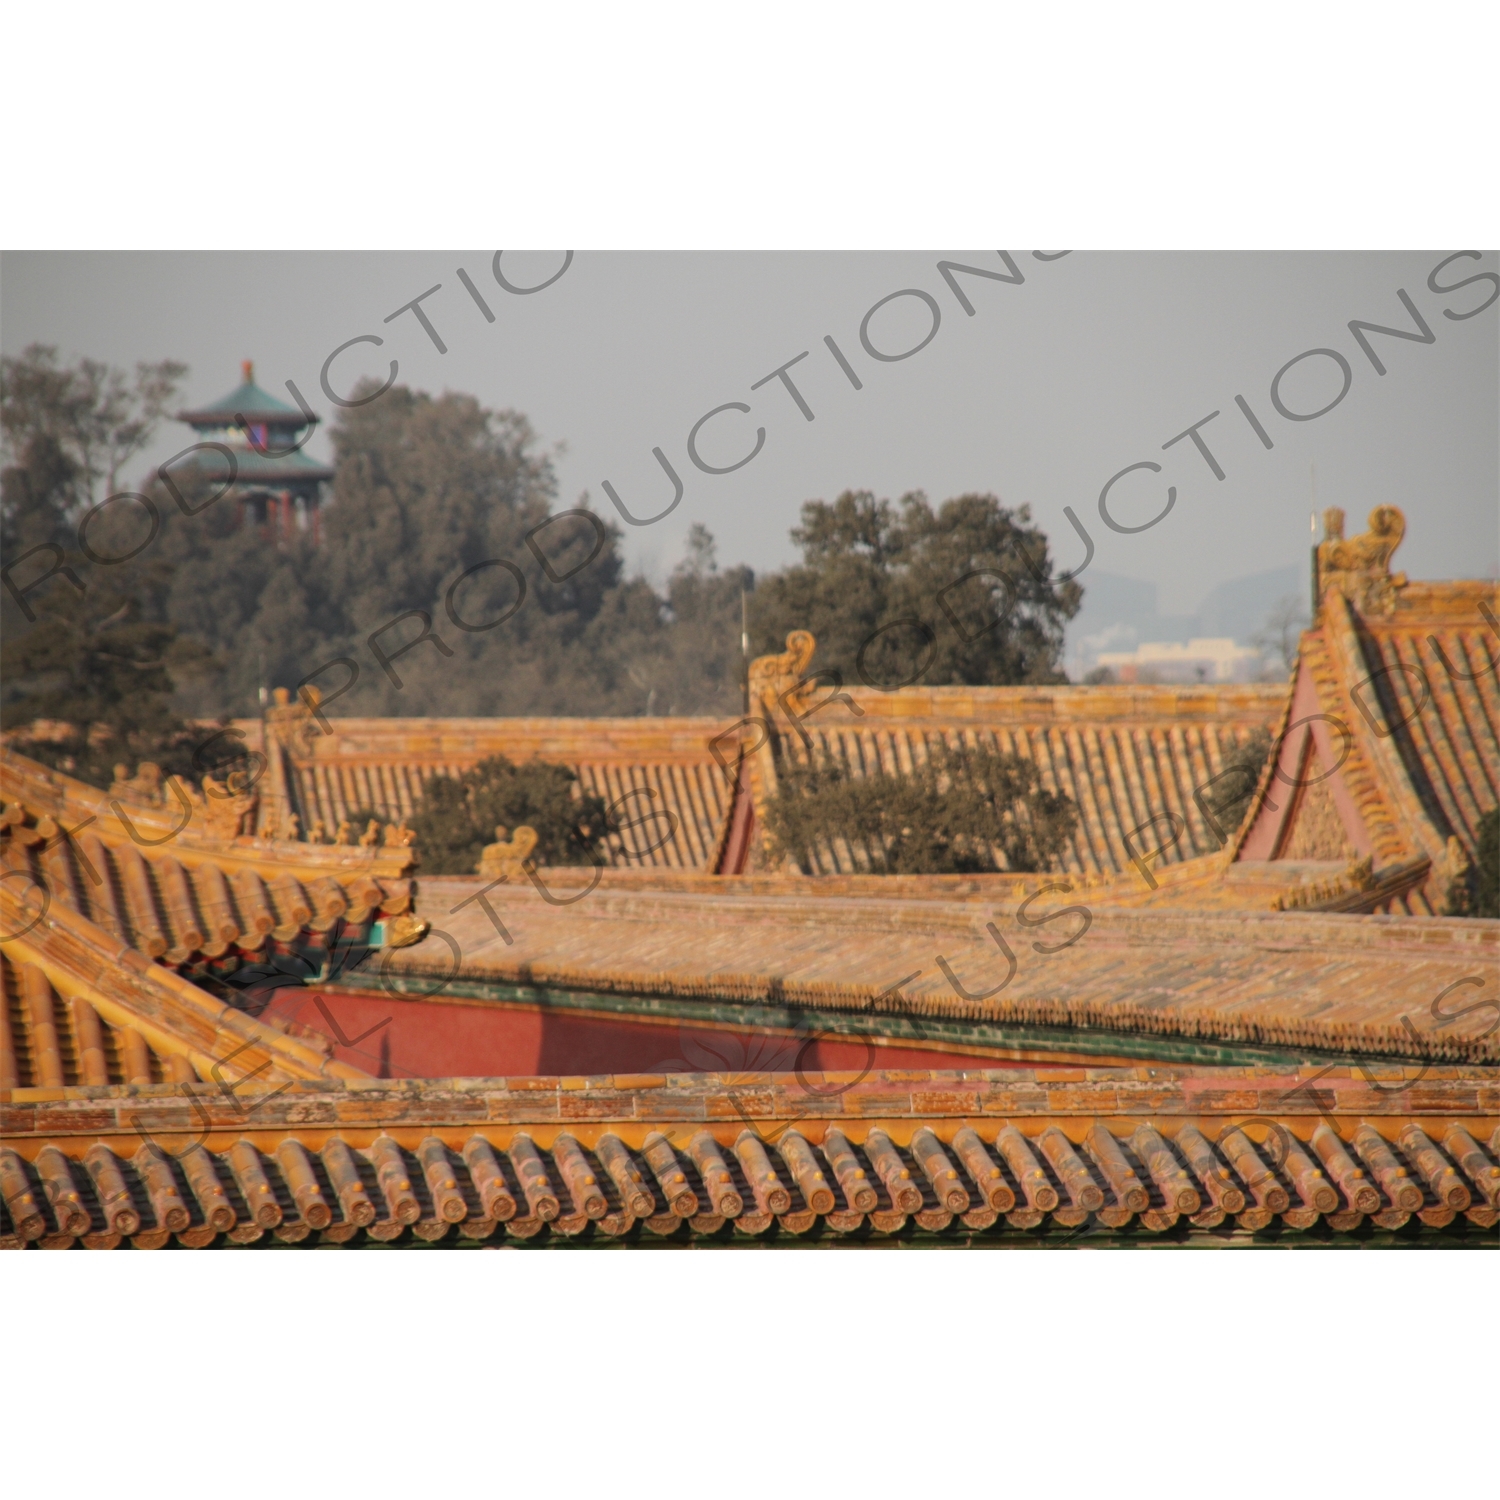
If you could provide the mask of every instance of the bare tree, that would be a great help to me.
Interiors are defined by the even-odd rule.
[[[188,367],[176,361],[137,362],[133,382],[125,371],[88,358],[71,368],[58,368],[56,347],[32,343],[18,357],[5,359],[0,374],[0,427],[6,460],[24,466],[42,442],[61,459],[69,490],[64,508],[75,513],[95,501],[101,480],[107,494],[114,492],[123,466],[147,445]]]
[[[1267,657],[1280,656],[1286,670],[1290,671],[1296,661],[1301,633],[1310,623],[1305,603],[1296,596],[1288,595],[1280,598],[1271,610],[1264,625],[1251,639],[1251,643]]]

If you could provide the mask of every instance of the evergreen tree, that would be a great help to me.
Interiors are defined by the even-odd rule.
[[[34,345],[0,363],[0,425],[5,463],[0,478],[0,537],[15,589],[3,595],[4,644],[0,651],[0,720],[6,731],[41,720],[63,725],[49,738],[27,741],[27,753],[100,785],[109,784],[115,764],[155,760],[166,771],[190,774],[194,736],[172,706],[176,675],[202,667],[208,655],[167,617],[168,565],[157,555],[128,556],[154,524],[144,506],[130,497],[111,502],[122,468],[148,442],[186,367],[172,362],[138,365],[133,381],[123,372],[89,359],[62,369],[51,346]],[[39,589],[25,586],[61,564]]]
[[[485,845],[495,842],[497,825],[510,831],[529,825],[538,835],[535,857],[538,864],[575,865],[593,863],[610,826],[604,802],[594,794],[575,794],[576,773],[565,767],[534,760],[518,766],[502,755],[491,756],[459,777],[436,775],[426,781],[421,802],[411,821],[425,874],[474,874]]]
[[[1214,778],[1210,789],[1205,790],[1205,799],[1216,821],[1227,837],[1233,837],[1243,821],[1274,743],[1270,731],[1258,725],[1243,742],[1224,756],[1219,774]]]
[[[1479,820],[1476,857],[1474,916],[1484,918],[1500,918],[1500,808],[1491,808]]]
[[[1053,867],[1077,824],[1077,809],[1069,797],[1044,790],[1034,761],[992,749],[937,744],[931,748],[927,761],[900,775],[882,771],[857,778],[833,760],[787,765],[779,772],[777,794],[768,802],[766,816],[776,859],[789,858],[810,869],[812,851],[844,842],[860,866],[874,873],[929,874],[992,870],[1033,871]]]
[[[195,517],[170,516],[161,547],[172,562],[171,617],[212,645],[226,663],[221,680],[200,687],[192,703],[200,711],[251,711],[259,686],[294,686],[333,658],[350,657],[361,667],[358,684],[336,702],[336,715],[584,715],[730,711],[738,701],[733,670],[723,683],[701,681],[700,656],[672,644],[700,630],[710,594],[727,620],[735,583],[677,584],[664,601],[641,579],[625,579],[619,529],[605,519],[555,510],[555,475],[524,416],[487,410],[467,394],[431,396],[396,385],[370,405],[343,412],[333,430],[337,475],[316,550],[305,535],[282,551],[243,530],[232,504],[214,505]],[[422,631],[414,611],[426,612],[443,649],[426,641],[393,663],[400,688],[382,668],[369,640],[391,657]],[[718,631],[721,656],[733,638],[726,622]],[[204,504],[211,489],[205,479],[190,504]],[[691,617],[679,631],[672,611],[678,605]]]
[[[762,581],[751,606],[751,628],[756,654],[780,651],[790,629],[810,628],[819,642],[813,668],[839,670],[845,683],[891,688],[909,681],[924,685],[1054,683],[1067,680],[1061,669],[1064,623],[1077,613],[1083,595],[1078,583],[1052,581],[1047,536],[1031,524],[1028,506],[1009,511],[993,495],[967,495],[945,501],[936,513],[920,491],[904,496],[898,507],[867,492],[848,491],[832,502],[809,501],[791,538],[803,549],[803,563]]]

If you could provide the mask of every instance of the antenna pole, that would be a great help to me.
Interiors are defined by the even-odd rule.
[[[1316,466],[1314,462],[1310,470],[1312,507],[1310,511],[1311,557],[1311,605],[1310,622],[1313,627],[1317,625],[1320,589],[1316,502]]]
[[[749,715],[749,677],[750,644],[748,630],[747,596],[744,588],[740,589],[742,625],[741,639],[742,661],[742,685],[743,713]]]

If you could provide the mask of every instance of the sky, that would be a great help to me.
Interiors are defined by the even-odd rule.
[[[513,288],[552,283],[522,296],[499,284],[494,252],[17,252],[0,257],[0,349],[13,355],[35,340],[120,365],[174,357],[189,364],[183,406],[228,394],[249,357],[260,385],[287,401],[290,378],[327,422],[337,411],[319,383],[325,360],[345,341],[373,334],[335,358],[327,378],[335,395],[399,362],[398,381],[435,393],[453,389],[525,413],[555,458],[561,507],[580,499],[618,520],[605,480],[639,519],[658,515],[674,491],[653,450],[659,447],[685,487],[680,505],[656,524],[623,526],[630,565],[658,583],[681,556],[688,526],[701,521],[717,538],[719,561],[772,570],[797,558],[788,534],[804,501],[859,487],[890,498],[920,488],[934,501],[977,490],[1032,509],[1064,568],[1082,563],[1085,548],[1063,512],[1070,506],[1096,547],[1092,568],[1156,584],[1162,613],[1191,612],[1218,583],[1307,560],[1311,507],[1343,506],[1353,535],[1376,504],[1401,506],[1409,526],[1395,565],[1413,578],[1494,577],[1500,564],[1497,305],[1464,318],[1500,288],[1498,256],[1452,259],[1456,252],[1057,252],[935,250],[898,252],[507,252],[497,264]],[[1427,343],[1369,334],[1382,376],[1348,327],[1353,320],[1416,331],[1403,291],[1434,336]],[[1112,530],[1100,516],[1100,491],[1115,474],[1146,461],[1112,488],[1107,507],[1118,526],[1146,526],[1177,490],[1169,515],[1135,535]],[[190,442],[189,430],[168,422],[140,463],[143,472]],[[1199,433],[1225,477],[1219,480],[1190,435],[1164,446],[1214,411]],[[1017,279],[1001,281],[939,267],[945,260]],[[1268,450],[1234,400],[1241,395],[1273,444]],[[403,306],[435,288],[421,303],[437,339]],[[788,373],[813,421],[774,371],[796,358]],[[857,390],[824,341],[831,337],[861,384]],[[328,456],[326,431],[307,450]]]

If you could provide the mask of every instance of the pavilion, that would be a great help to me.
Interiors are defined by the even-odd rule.
[[[167,466],[173,476],[195,469],[209,483],[224,485],[239,504],[243,525],[254,528],[263,539],[285,547],[298,532],[309,532],[315,545],[320,538],[323,486],[333,480],[334,470],[310,458],[303,450],[320,417],[271,396],[255,382],[252,361],[242,363],[242,384],[209,406],[178,412],[178,420],[192,426],[198,439],[190,462],[181,455]]]

